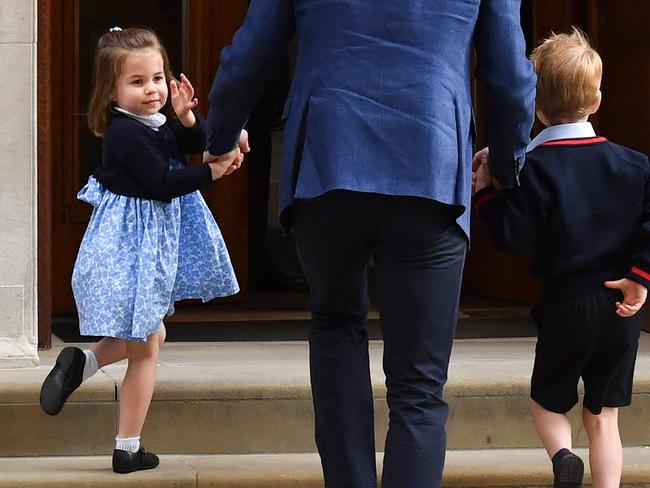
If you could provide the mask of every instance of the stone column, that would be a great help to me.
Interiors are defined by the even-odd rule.
[[[37,241],[36,130],[36,0],[0,0],[0,368],[34,366],[38,364],[37,343],[37,272],[36,263]]]

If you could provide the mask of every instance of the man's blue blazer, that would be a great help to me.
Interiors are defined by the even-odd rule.
[[[282,157],[279,209],[284,228],[291,225],[291,206],[295,199],[310,199],[336,188],[383,194],[418,196],[461,207],[461,211],[470,208],[471,169],[474,135],[471,89],[473,47],[476,53],[476,77],[484,83],[492,174],[507,188],[516,185],[534,117],[535,77],[531,63],[525,58],[525,44],[520,27],[520,0],[252,0],[244,23],[221,54],[221,62],[211,90],[208,123],[208,150],[215,155],[231,150],[266,84],[277,75],[288,42],[295,33],[298,44],[296,68],[284,114],[285,130]],[[460,225],[469,233],[469,210],[458,217]]]

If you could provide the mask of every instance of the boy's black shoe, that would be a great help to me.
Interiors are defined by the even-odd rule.
[[[81,349],[74,347],[65,347],[58,356],[55,365],[48,375],[43,383],[40,394],[40,405],[44,412],[50,415],[57,415],[62,409],[67,399],[73,391],[77,389],[82,382],[86,357]]]
[[[152,469],[158,466],[159,462],[159,458],[154,454],[147,452],[141,447],[139,450],[133,453],[125,450],[115,449],[113,453],[112,462],[113,471],[116,473],[124,474],[140,470]]]
[[[554,488],[576,488],[582,486],[584,471],[584,464],[581,458],[573,453],[569,452],[554,463]]]

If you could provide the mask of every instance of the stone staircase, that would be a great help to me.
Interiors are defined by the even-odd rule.
[[[142,439],[146,448],[161,455],[161,466],[154,471],[115,476],[109,467],[117,421],[117,395],[126,364],[107,366],[75,393],[58,417],[43,415],[37,402],[40,386],[62,345],[41,353],[41,366],[32,369],[0,370],[0,488],[15,487],[149,486],[269,488],[308,488],[324,486],[313,440],[313,419],[307,367],[307,345],[303,342],[232,342],[224,343],[167,343],[161,355],[156,390]],[[448,424],[448,455],[443,486],[464,487],[496,487],[551,486],[550,464],[534,432],[528,412],[528,387],[535,341],[525,339],[472,339],[455,341],[446,396],[451,408]],[[622,410],[620,423],[625,449],[624,486],[650,486],[650,448],[650,394],[650,334],[642,334],[632,406]],[[387,419],[381,362],[381,342],[371,342],[371,364],[376,406],[378,450],[381,454]],[[578,407],[572,411],[576,446],[586,446],[586,435],[579,426],[580,414]]]

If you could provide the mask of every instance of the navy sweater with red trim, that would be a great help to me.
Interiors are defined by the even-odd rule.
[[[577,295],[590,292],[602,286],[603,281],[628,277],[650,288],[650,167],[647,156],[599,137],[591,138],[554,140],[542,144],[527,154],[525,166],[520,175],[520,186],[500,193],[488,187],[476,193],[473,200],[474,215],[487,229],[498,249],[511,255],[521,255],[535,251],[530,273],[543,281],[545,292],[554,292],[564,295]]]

